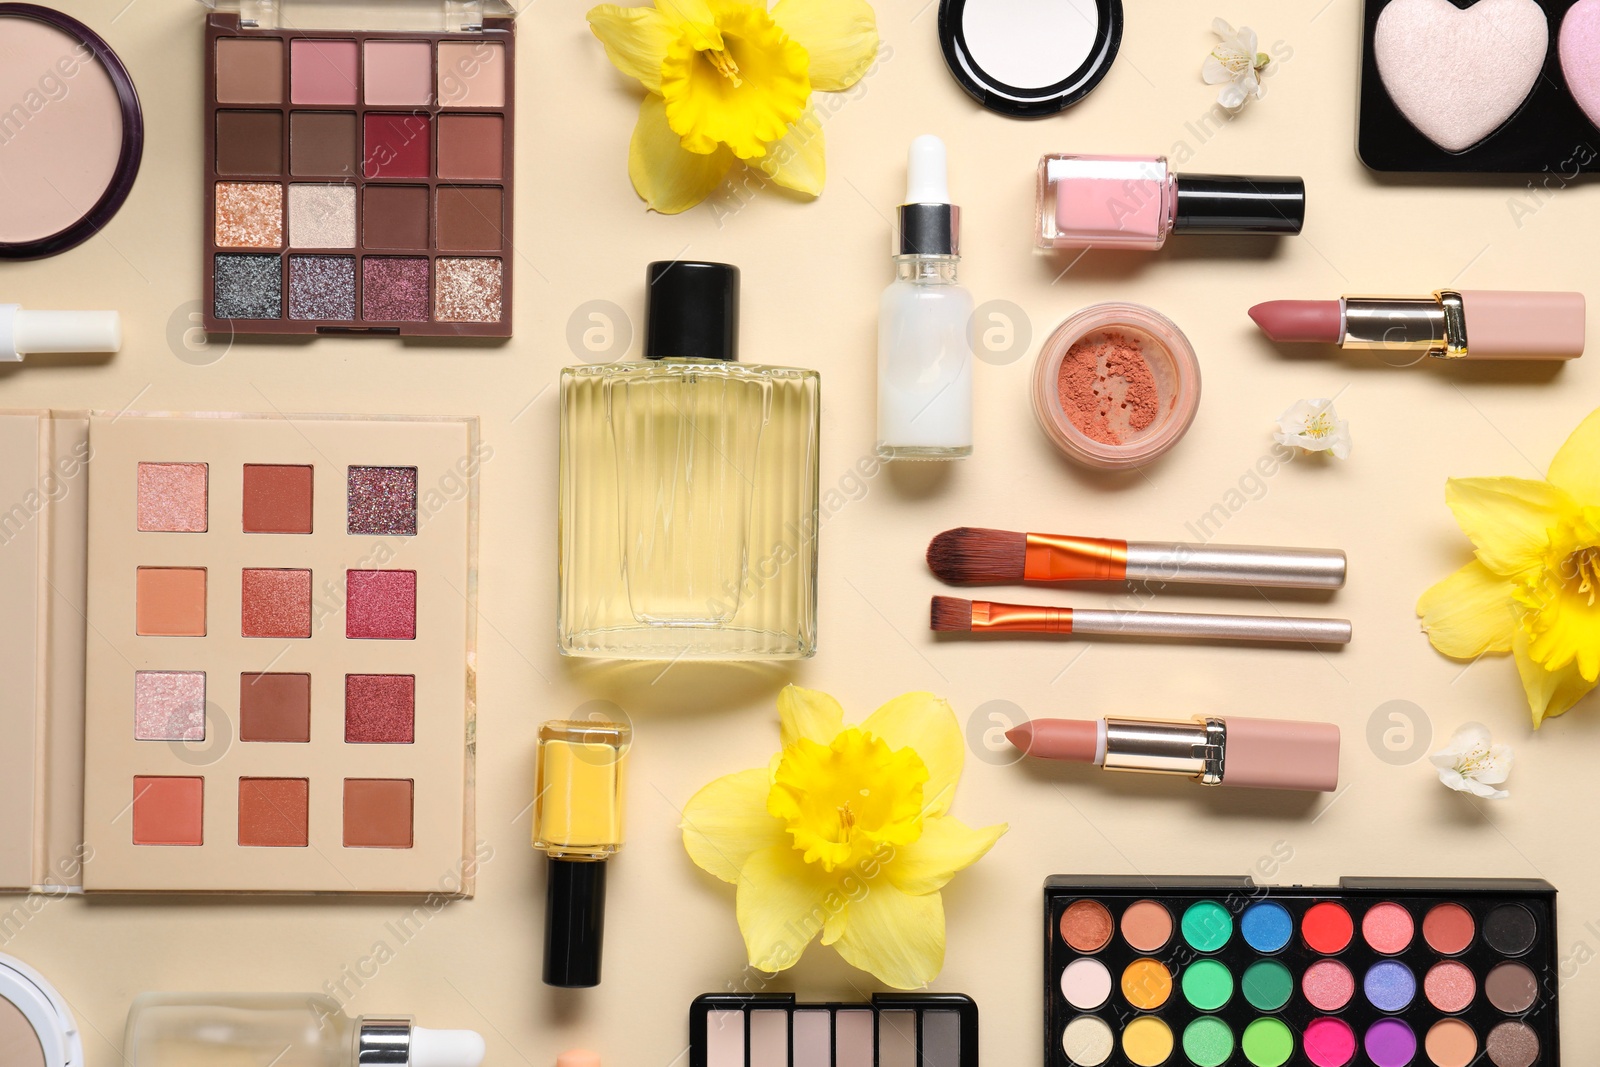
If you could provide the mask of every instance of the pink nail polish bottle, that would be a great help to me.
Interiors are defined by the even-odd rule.
[[[1301,232],[1305,210],[1305,186],[1299,177],[1188,175],[1171,172],[1165,157],[1053,154],[1042,157],[1038,168],[1035,240],[1040,248],[1101,248],[1159,250],[1171,233],[1292,235]]]

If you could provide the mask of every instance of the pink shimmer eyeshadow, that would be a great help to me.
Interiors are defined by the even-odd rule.
[[[138,530],[149,532],[207,532],[208,466],[204,463],[141,463],[137,466],[137,494],[136,525]]]
[[[135,740],[176,741],[203,741],[205,737],[206,676],[202,671],[136,671],[135,676]]]
[[[1405,908],[1394,902],[1382,902],[1369,909],[1362,920],[1363,939],[1377,952],[1390,955],[1401,952],[1410,944],[1414,935],[1414,920]]]
[[[1455,1013],[1463,1010],[1470,1005],[1476,994],[1477,983],[1473,973],[1467,966],[1455,961],[1441,961],[1433,966],[1424,977],[1424,991],[1429,1002],[1440,1011],[1447,1013]]]
[[[345,742],[353,744],[411,744],[414,740],[415,679],[412,675],[346,675]]]
[[[1062,410],[1076,429],[1094,441],[1115,446],[1150,427],[1160,412],[1160,393],[1138,338],[1114,329],[1095,331],[1073,344],[1062,361],[1056,388]]]
[[[311,571],[300,569],[244,569],[242,573],[241,596],[241,629],[243,637],[292,638],[309,638],[311,634]]]
[[[416,572],[391,570],[347,570],[347,639],[414,639],[416,626]]]
[[[1335,1012],[1343,1008],[1353,996],[1355,985],[1350,971],[1340,962],[1329,960],[1321,960],[1307,969],[1302,978],[1302,991],[1313,1007],[1325,1012]]]

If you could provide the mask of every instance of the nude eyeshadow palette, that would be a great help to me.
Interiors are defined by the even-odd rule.
[[[1558,1067],[1556,892],[1547,882],[1530,879],[1343,879],[1337,887],[1257,886],[1250,878],[1152,878],[1054,876],[1045,882],[1045,1065],[1058,1067]]]
[[[741,994],[707,994],[696,998],[690,1007],[690,1067],[979,1067],[978,1009],[974,1001],[965,995],[931,993],[875,994],[869,1003],[798,1004],[792,993]]]
[[[207,19],[206,47],[204,325],[211,334],[367,334],[436,337],[510,337],[512,330],[512,234],[515,35],[511,9],[501,0],[475,5],[434,3],[431,18],[413,18],[431,30],[311,29],[319,5],[312,0],[283,0],[281,6],[210,0],[217,9]],[[407,1],[378,8],[419,17],[429,7]]]

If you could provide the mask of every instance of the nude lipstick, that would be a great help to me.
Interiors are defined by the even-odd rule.
[[[1276,342],[1335,344],[1351,350],[1409,351],[1434,357],[1452,359],[1572,359],[1582,355],[1585,343],[1585,300],[1580,292],[1440,290],[1423,297],[1345,296],[1335,301],[1276,300],[1256,305],[1248,313],[1268,338]]]
[[[1338,787],[1340,732],[1335,724],[1242,717],[1199,717],[1191,721],[1122,719],[1074,720],[1041,719],[1024,722],[1007,731],[1006,737],[1015,747],[1034,758],[1091,764],[1111,770],[1177,775],[1193,778],[1207,785],[1330,792]]]

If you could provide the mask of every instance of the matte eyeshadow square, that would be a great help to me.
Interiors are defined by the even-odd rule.
[[[313,466],[306,465],[244,464],[243,469],[243,505],[242,528],[244,533],[312,534],[313,496]]]
[[[428,189],[424,186],[367,186],[364,191],[363,216],[364,246],[370,249],[426,249],[429,244]]]
[[[284,193],[282,184],[265,182],[217,182],[215,189],[215,244],[220,248],[275,248],[283,245],[283,223]]]
[[[203,568],[159,567],[138,567],[136,573],[136,633],[140,636],[185,636],[202,637],[206,635],[207,619],[206,605],[207,571]]]
[[[135,671],[135,740],[174,741],[203,741],[205,737],[206,675],[201,671]]]
[[[432,100],[432,48],[428,41],[368,41],[365,46],[364,92],[366,105],[397,106],[427,105]]]
[[[417,468],[411,467],[351,466],[348,471],[347,488],[347,531],[354,535],[399,536],[414,536],[417,531]]]
[[[440,178],[452,180],[501,180],[503,176],[503,149],[504,119],[502,115],[446,114],[439,118],[438,172]]]
[[[428,317],[430,260],[417,257],[368,257],[363,260],[362,317],[368,322],[426,321]]]
[[[408,779],[374,779],[346,778],[344,784],[343,843],[345,847],[380,848],[411,848],[413,844],[413,782]]]
[[[289,318],[299,320],[338,321],[346,322],[355,320],[355,260],[353,256],[299,255],[289,257]]]
[[[140,462],[137,468],[136,528],[141,532],[206,532],[208,527],[208,465],[204,463],[154,463]]]
[[[446,41],[439,44],[438,69],[438,100],[441,107],[501,107],[505,106],[507,70],[504,45],[496,42],[477,41],[473,42]]]
[[[240,777],[238,784],[238,844],[247,847],[304,847],[308,845],[309,780],[300,778],[260,778]]]
[[[396,570],[348,570],[346,593],[347,639],[414,640],[416,635],[416,572]]]
[[[308,743],[310,739],[310,675],[301,673],[241,673],[240,678],[240,740],[244,742],[289,743]]]
[[[330,105],[354,105],[357,101],[358,48],[355,41],[300,38],[291,42],[291,102],[295,104]]]
[[[498,251],[504,247],[502,190],[497,187],[442,186],[437,190],[437,214],[438,246],[441,251]]]
[[[342,112],[311,112],[297,111],[290,114],[290,173],[295,177],[312,176],[353,178],[356,172],[357,154],[357,131],[355,114]]]
[[[241,636],[249,638],[309,638],[311,634],[311,590],[312,572],[308,569],[244,568],[241,575]]]
[[[415,698],[415,678],[411,675],[347,675],[345,702],[345,742],[349,744],[410,744],[414,742]]]
[[[200,777],[177,776],[135,776],[133,780],[132,837],[134,845],[163,845],[198,846],[203,844],[203,809],[204,779]]]
[[[277,39],[222,38],[216,42],[216,100],[222,104],[277,104],[283,101],[283,44]]]
[[[282,113],[275,111],[218,111],[216,118],[216,170],[220,176],[275,176],[282,172]]]
[[[214,261],[214,316],[220,319],[279,319],[282,314],[282,282],[280,257],[276,255],[246,254],[218,254]]]
[[[368,112],[364,119],[363,175],[367,178],[428,178],[431,170],[432,122],[425,115],[376,113]]]

